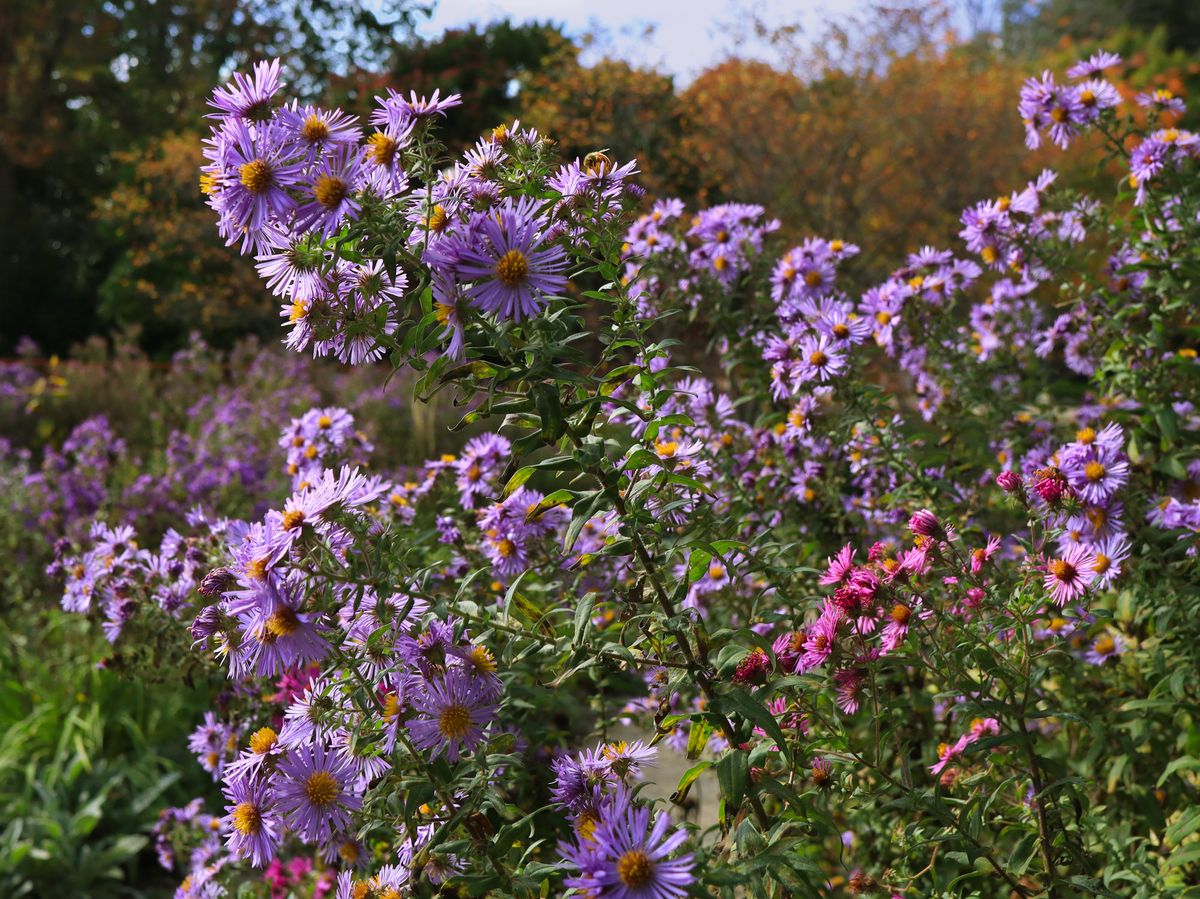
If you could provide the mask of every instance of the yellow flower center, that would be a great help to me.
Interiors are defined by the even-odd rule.
[[[828,362],[828,356],[823,352],[819,350],[815,350],[810,355],[808,360],[811,365],[818,368],[822,367]]]
[[[1070,563],[1061,559],[1055,559],[1050,562],[1048,567],[1051,574],[1057,579],[1064,582],[1071,580],[1075,577],[1076,571],[1075,567]]]
[[[253,835],[260,832],[262,825],[262,814],[258,806],[252,802],[247,801],[239,804],[234,808],[231,816],[234,828],[242,835]]]
[[[283,513],[281,523],[285,530],[293,530],[301,527],[305,519],[304,513],[299,510],[293,510]]]
[[[575,830],[583,841],[588,842],[592,842],[594,833],[599,822],[599,816],[594,810],[586,809],[580,812],[575,823]]]
[[[331,428],[333,422],[331,417],[327,415],[323,415],[319,417],[317,424],[319,428],[323,430]]]
[[[514,248],[507,251],[496,264],[495,272],[498,279],[506,286],[513,287],[521,283],[525,280],[529,270],[528,258],[519,250]]]
[[[311,773],[305,781],[304,792],[307,799],[313,806],[328,806],[334,802],[339,792],[339,785],[337,780],[330,772],[321,770]]]
[[[319,176],[315,184],[313,190],[314,197],[319,204],[327,209],[335,209],[346,197],[349,192],[349,185],[342,179],[336,176],[327,174]]]
[[[1090,89],[1085,88],[1079,93],[1078,98],[1082,105],[1088,107],[1095,106],[1097,99],[1095,93]]]
[[[984,246],[980,252],[981,258],[989,265],[995,262],[998,257],[997,251],[994,247],[988,246]]]
[[[835,337],[844,339],[849,335],[850,331],[848,326],[844,323],[839,322],[833,325],[832,330]]]
[[[322,116],[316,113],[311,113],[305,119],[301,131],[302,137],[306,142],[315,143],[328,139],[330,133],[328,125]]]
[[[1076,432],[1076,442],[1085,445],[1091,445],[1095,440],[1097,435],[1094,429],[1090,427],[1086,427]]]
[[[250,749],[257,754],[264,754],[273,748],[278,743],[278,737],[275,731],[269,727],[264,727],[253,734],[250,739]]]
[[[383,132],[377,132],[369,137],[367,152],[370,159],[376,164],[383,167],[388,167],[393,163],[398,147],[397,142]]]
[[[908,607],[901,604],[896,604],[893,608],[891,615],[893,621],[900,625],[906,625],[910,619],[911,611]]]
[[[821,276],[819,272],[815,270],[811,270],[805,274],[805,284],[811,288],[817,287],[821,282]]]
[[[247,564],[246,569],[247,576],[255,580],[261,580],[265,578],[269,559],[265,557],[253,560]]]
[[[1105,634],[1098,638],[1094,644],[1094,648],[1097,653],[1101,655],[1107,655],[1115,652],[1115,640],[1109,635]]]
[[[476,646],[470,652],[467,660],[472,666],[476,670],[482,673],[495,673],[497,666],[495,659],[489,649],[483,646]]]
[[[439,733],[448,740],[461,740],[465,738],[471,729],[471,719],[469,709],[459,704],[453,704],[446,707],[439,715],[438,724]]]
[[[645,887],[652,881],[654,874],[654,864],[650,857],[643,851],[639,849],[634,849],[625,853],[618,859],[617,866],[618,877],[622,884],[633,889],[639,889]]]
[[[516,546],[509,538],[504,538],[496,543],[497,550],[502,557],[507,558],[512,557],[516,551]]]
[[[445,208],[440,203],[434,206],[429,217],[429,230],[436,232],[441,232],[446,226],[448,218]]]
[[[875,315],[875,319],[878,324],[885,326],[891,322],[892,318],[891,313],[885,310],[880,310]]]
[[[1111,566],[1111,559],[1102,553],[1096,553],[1093,568],[1096,573],[1103,574],[1107,572]]]
[[[1051,111],[1050,116],[1053,121],[1060,124],[1065,123],[1068,118],[1068,112],[1065,108],[1057,107]]]
[[[273,612],[266,622],[266,632],[275,637],[285,637],[295,633],[300,628],[300,621],[296,613],[291,609],[285,606]]]
[[[261,194],[266,192],[271,186],[273,182],[273,174],[270,165],[261,159],[257,159],[240,166],[239,172],[241,184],[254,194]]]
[[[1087,479],[1093,482],[1097,482],[1105,476],[1106,472],[1105,466],[1100,461],[1090,461],[1085,467],[1084,472]]]
[[[713,563],[710,567],[708,573],[712,580],[719,580],[725,577],[725,570],[722,565]]]

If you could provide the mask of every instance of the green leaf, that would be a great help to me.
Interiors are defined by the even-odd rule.
[[[700,718],[694,718],[691,725],[686,751],[686,757],[690,760],[695,760],[703,750],[712,731],[712,726],[707,720]]]
[[[676,789],[670,796],[670,801],[677,804],[684,802],[692,785],[702,773],[713,766],[714,762],[705,760],[698,763],[684,773],[679,782]]]
[[[1172,846],[1177,846],[1200,827],[1200,807],[1193,807],[1184,811],[1179,819],[1169,826],[1165,833],[1165,842]]]
[[[722,702],[732,707],[739,715],[757,725],[774,740],[784,754],[791,760],[791,749],[783,732],[774,716],[756,699],[740,688],[734,688],[721,697]]]

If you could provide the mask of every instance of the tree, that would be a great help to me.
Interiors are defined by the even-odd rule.
[[[196,104],[230,68],[253,58],[287,54],[289,79],[306,95],[318,93],[333,72],[380,65],[409,33],[423,7],[404,0],[366,6],[353,0],[195,0],[183,3],[146,0],[9,0],[0,6],[0,221],[5,222],[0,260],[0,283],[5,284],[0,345],[9,345],[26,332],[53,350],[96,330],[95,289],[122,248],[110,246],[97,231],[90,215],[97,197],[109,194],[120,174],[115,155],[146,146],[150,140],[192,120]]]

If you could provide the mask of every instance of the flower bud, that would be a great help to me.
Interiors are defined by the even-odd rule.
[[[198,591],[202,596],[211,597],[220,594],[233,583],[234,579],[233,573],[227,568],[219,567],[206,574],[199,585]]]
[[[941,526],[936,517],[932,512],[925,508],[914,513],[909,520],[909,528],[914,534],[927,537],[934,537],[939,535],[942,530]]]
[[[766,654],[757,648],[744,658],[738,665],[733,676],[733,681],[737,683],[745,683],[759,685],[765,682],[767,673],[770,663]]]
[[[1052,506],[1061,502],[1067,489],[1067,485],[1062,481],[1053,477],[1043,477],[1035,483],[1034,488],[1043,501]]]
[[[1022,482],[1020,477],[1016,472],[1010,471],[1002,471],[996,478],[997,485],[1007,492],[1015,494],[1019,491]]]
[[[216,606],[209,606],[201,611],[196,617],[189,629],[194,641],[198,642],[206,640],[214,634],[218,628],[221,618],[220,613]]]

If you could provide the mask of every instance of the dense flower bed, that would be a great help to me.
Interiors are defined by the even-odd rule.
[[[190,744],[227,801],[166,811],[157,834],[163,863],[187,868],[181,897],[308,889],[344,897],[458,894],[659,897],[694,895],[1180,895],[1197,882],[1196,553],[1200,531],[1195,290],[1200,138],[1170,124],[1183,107],[1174,96],[1145,95],[1132,115],[1103,74],[1120,60],[1101,52],[1066,73],[1029,80],[1019,100],[1030,146],[1104,140],[1120,180],[1111,198],[1056,191],[1054,173],[964,211],[958,249],[920,248],[883,282],[851,293],[857,246],[821,237],[784,249],[762,207],[726,204],[689,214],[677,199],[644,200],[634,169],[599,152],[562,165],[546,137],[516,124],[499,127],[458,160],[446,160],[436,132],[459,98],[387,95],[365,128],[345,113],[281,101],[280,63],[263,63],[215,92],[203,183],[226,241],[250,255],[282,307],[287,347],[354,366],[381,360],[416,373],[418,397],[451,391],[477,434],[459,451],[404,470],[378,470],[349,410],[319,406],[280,425],[273,475],[291,494],[268,509],[237,519],[206,489],[168,531],[109,515],[57,547],[66,609],[98,616],[114,644],[170,629],[159,656],[205,657],[230,679]],[[180,475],[192,483],[269,475],[220,437]],[[62,505],[85,503],[90,445],[117,445],[98,422],[65,449]],[[692,763],[667,802],[641,786],[662,751],[682,752]],[[716,821],[686,822],[668,813],[702,777],[720,790]],[[643,730],[639,741],[608,739],[617,721]]]

